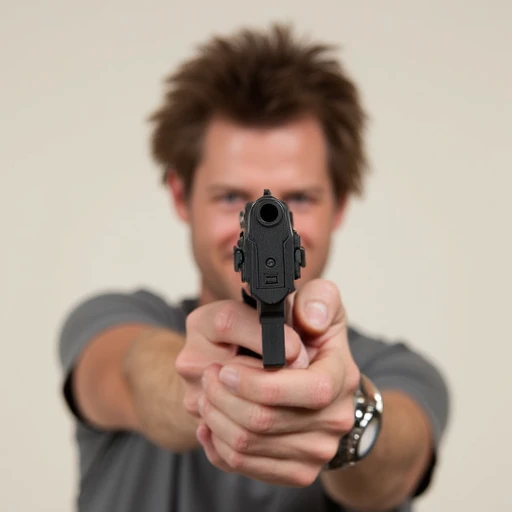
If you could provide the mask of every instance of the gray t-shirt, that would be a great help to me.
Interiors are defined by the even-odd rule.
[[[65,399],[76,420],[76,436],[79,458],[79,489],[76,508],[81,512],[322,512],[343,510],[327,498],[318,479],[306,489],[276,486],[249,479],[235,473],[226,473],[211,465],[201,449],[181,454],[172,453],[159,447],[137,434],[129,432],[105,432],[88,425],[82,418],[71,393],[70,377],[77,359],[90,341],[104,329],[127,322],[134,322],[166,327],[176,331],[185,332],[185,317],[196,305],[196,300],[185,300],[178,304],[170,304],[150,291],[141,289],[129,293],[107,292],[83,299],[66,317],[59,339],[60,358],[63,372],[63,390]],[[438,449],[448,418],[448,389],[442,376],[430,361],[401,342],[391,342],[370,338],[350,327],[349,342],[353,356],[361,371],[374,381],[381,391],[392,388],[408,393],[425,410],[432,425],[436,447],[430,468],[416,491],[417,496],[428,487],[436,464]],[[403,512],[411,510],[412,499],[396,510]]]

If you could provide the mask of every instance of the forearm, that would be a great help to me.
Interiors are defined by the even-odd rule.
[[[197,422],[186,410],[183,404],[184,384],[182,379],[175,370],[175,361],[184,343],[184,337],[167,330],[155,329],[133,343],[127,353],[124,361],[123,368],[134,409],[135,429],[153,442],[164,448],[177,452],[181,452],[193,449],[199,446],[195,433]]]
[[[404,501],[413,491],[429,460],[432,448],[430,427],[422,410],[409,398],[398,392],[383,392],[384,410],[380,435],[370,454],[355,466],[323,472],[321,476],[324,489],[338,503],[361,510],[378,512],[388,510]]]

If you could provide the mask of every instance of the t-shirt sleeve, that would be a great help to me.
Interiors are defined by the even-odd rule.
[[[429,467],[413,496],[421,495],[429,485],[437,462],[440,445],[448,423],[450,395],[446,379],[439,369],[427,357],[412,349],[407,343],[365,339],[364,342],[354,343],[352,347],[354,358],[358,364],[361,372],[368,376],[382,392],[386,390],[399,390],[411,397],[424,411],[432,427],[434,446]]]
[[[77,419],[85,423],[72,394],[71,379],[74,366],[87,345],[101,332],[118,325],[129,323],[139,323],[159,327],[179,327],[179,320],[175,311],[171,308],[159,297],[144,290],[138,290],[132,293],[107,292],[84,299],[71,309],[65,318],[59,333],[58,344],[60,362],[63,375],[63,393],[66,404]]]

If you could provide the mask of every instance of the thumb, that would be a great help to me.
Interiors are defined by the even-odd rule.
[[[330,281],[322,279],[315,279],[303,285],[296,293],[293,302],[293,316],[294,328],[302,332],[315,336],[322,334],[334,323],[343,320],[344,314],[339,291],[335,284]]]

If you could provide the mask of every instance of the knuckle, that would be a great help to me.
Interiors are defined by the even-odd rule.
[[[187,391],[183,400],[183,405],[187,412],[195,416],[198,416],[197,399],[194,395],[193,393],[188,392]]]
[[[209,401],[206,399],[204,399],[203,404],[201,415],[202,419],[208,424],[208,420],[212,419],[211,418],[211,407]],[[198,410],[199,408],[199,404],[198,406]]]
[[[237,434],[235,436],[233,442],[233,448],[235,452],[243,453],[247,452],[250,442],[250,435],[246,430],[242,430]]]
[[[196,415],[197,412],[193,402],[188,399],[184,399],[183,403],[184,407],[189,414],[191,414]]]
[[[357,366],[354,363],[354,366],[352,370],[348,373],[347,378],[346,385],[348,392],[352,395],[356,392],[359,387],[360,379],[360,372]]]
[[[316,479],[318,475],[318,472],[308,467],[296,473],[293,478],[293,484],[299,487],[308,487],[313,484]]]
[[[268,433],[272,429],[274,422],[273,414],[271,410],[263,406],[256,404],[252,408],[249,420],[249,429],[254,432],[261,433]]]
[[[178,374],[183,377],[190,377],[191,370],[191,366],[189,361],[184,350],[182,350],[177,357],[175,361],[175,368]]]
[[[322,443],[318,443],[315,447],[315,450],[312,456],[322,465],[330,461],[336,454],[338,450],[339,440],[338,438],[333,436],[333,437],[327,440]]]
[[[318,376],[312,385],[312,393],[313,401],[316,407],[320,409],[324,408],[331,404],[335,397],[335,389],[334,380],[330,377],[326,375]]]
[[[339,435],[343,435],[349,432],[352,428],[355,420],[353,410],[344,414],[339,417],[335,424],[335,432]]]
[[[225,302],[219,309],[216,313],[214,317],[214,331],[216,335],[220,338],[224,337],[231,332],[234,326],[236,320],[237,314],[236,308],[234,303],[229,302]]]
[[[207,457],[213,465],[214,465],[226,471],[229,471],[230,469],[225,462],[218,454],[215,450],[212,452],[209,451],[207,454]]]
[[[244,456],[238,452],[231,450],[230,454],[228,455],[228,459],[227,461],[229,466],[234,470],[238,472],[239,471],[243,470],[244,464]]]
[[[176,358],[174,366],[176,371],[186,382],[193,383],[200,377],[201,373],[201,368],[197,360],[194,356],[193,351],[187,349],[186,345],[180,352]]]
[[[188,366],[182,350],[178,355],[175,361],[175,362],[174,366],[176,371],[180,376],[184,377],[186,373],[186,370]]]
[[[185,322],[186,331],[187,333],[196,330],[200,324],[201,318],[201,309],[199,308],[192,311],[192,312],[187,315]]]
[[[328,430],[339,438],[347,433],[351,430],[353,426],[355,421],[354,412],[354,405],[352,400],[344,402],[346,403],[340,407],[338,407],[334,410],[329,422],[329,426]]]

